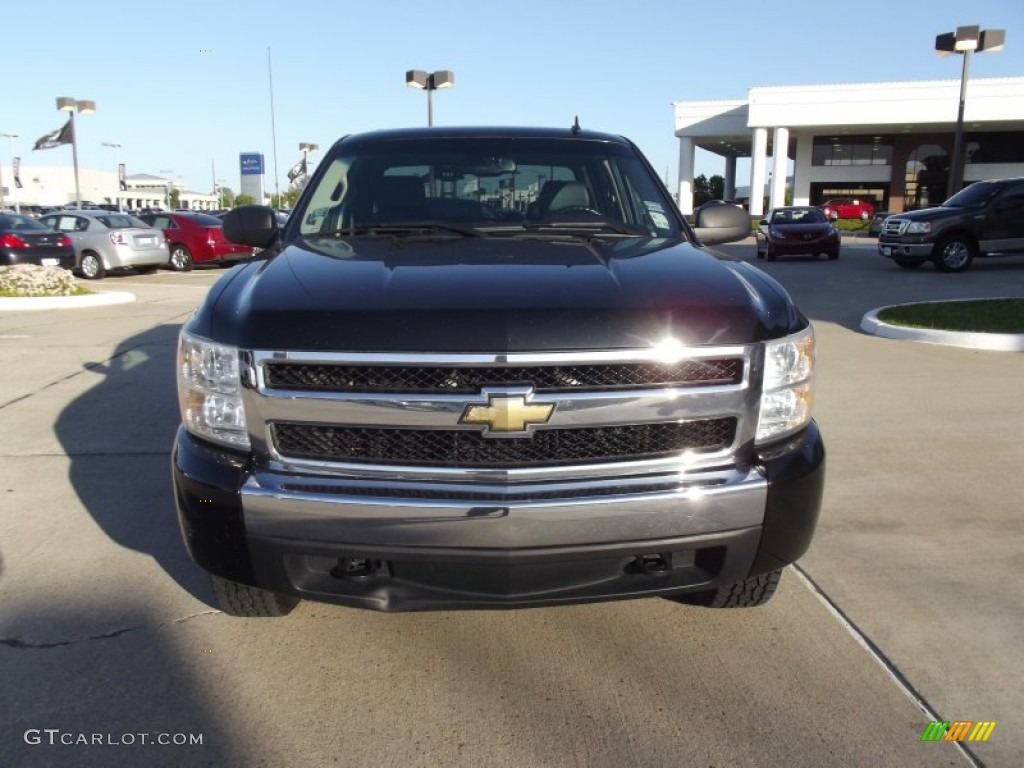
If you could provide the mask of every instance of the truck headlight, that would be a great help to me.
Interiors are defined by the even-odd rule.
[[[906,229],[906,234],[926,234],[931,232],[932,227],[931,222],[911,222]]]
[[[815,342],[813,330],[809,325],[805,330],[791,336],[765,343],[765,359],[760,412],[755,442],[760,444],[791,434],[803,428],[810,422],[813,399],[813,380],[815,353]]]
[[[196,436],[234,448],[248,449],[250,445],[241,395],[239,352],[236,347],[215,343],[182,331],[179,337],[177,366],[178,370],[178,395],[182,421],[186,429]]]

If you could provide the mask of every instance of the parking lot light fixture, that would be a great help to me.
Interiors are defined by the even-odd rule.
[[[93,114],[96,110],[96,102],[89,100],[77,100],[71,97],[56,97],[57,110],[68,112],[71,125],[71,138],[76,200],[76,209],[81,209],[81,200],[77,151],[77,130],[75,124],[75,112],[82,114]]]
[[[428,99],[428,126],[433,126],[432,105],[432,92],[437,89],[454,87],[454,72],[447,70],[441,70],[430,73],[418,70],[411,70],[406,72],[406,85],[411,88],[426,90]]]
[[[958,110],[947,196],[951,196],[961,189],[963,178],[963,128],[966,91],[971,53],[1003,50],[1005,42],[1005,31],[1001,29],[981,30],[978,25],[958,27],[955,32],[937,35],[935,41],[935,52],[941,55],[961,54],[963,58]]]

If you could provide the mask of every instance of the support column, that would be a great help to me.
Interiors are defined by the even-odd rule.
[[[735,200],[736,196],[736,158],[728,155],[725,159],[724,188],[723,194],[725,200]]]
[[[803,206],[810,205],[810,179],[812,167],[813,151],[813,135],[805,134],[796,136],[796,146],[794,162],[793,204]]]
[[[678,196],[678,203],[681,213],[688,215],[693,214],[693,183],[695,160],[695,145],[693,139],[689,137],[679,137]]]
[[[765,182],[765,164],[767,153],[767,128],[754,128],[752,140],[752,153],[750,187],[750,197],[748,207],[751,216],[761,217],[764,212],[763,202]]]
[[[789,132],[788,128],[782,127],[775,127],[773,134],[772,179],[770,194],[770,207],[775,208],[785,205],[786,180],[788,168],[788,154]]]

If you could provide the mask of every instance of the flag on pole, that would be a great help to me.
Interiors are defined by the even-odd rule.
[[[289,182],[293,182],[301,176],[307,175],[306,157],[304,154],[302,159],[293,166],[289,171],[287,175]]]
[[[49,149],[54,148],[63,144],[71,144],[74,139],[71,118],[69,117],[68,122],[60,128],[39,138],[35,143],[33,150]]]

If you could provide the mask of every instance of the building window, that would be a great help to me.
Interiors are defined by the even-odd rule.
[[[992,132],[990,133],[969,133],[966,138],[966,149],[965,154],[967,163],[1024,163],[1024,135],[1020,132]]]
[[[937,205],[946,199],[949,170],[949,158],[945,149],[935,144],[924,144],[914,149],[908,157],[905,173],[905,210],[912,210]]]
[[[815,136],[812,149],[812,166],[837,166],[892,165],[894,137],[885,135],[866,135],[864,136]]]

